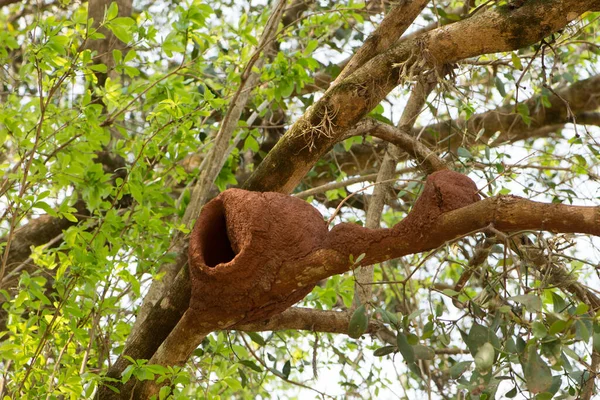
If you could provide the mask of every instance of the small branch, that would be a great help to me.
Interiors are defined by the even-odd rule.
[[[347,187],[348,186],[359,183],[367,182],[371,181],[372,182],[377,179],[378,173],[371,173],[373,174],[368,174],[350,178],[339,182],[333,182],[310,189],[294,194],[293,196],[304,199],[314,195],[326,192],[330,190]],[[409,167],[395,171],[393,177],[405,174],[406,173],[413,172],[417,169],[413,167]]]
[[[253,332],[284,330],[302,330],[329,333],[347,334],[350,316],[346,311],[320,310],[306,308],[294,307],[288,309],[283,312],[268,319],[261,321],[237,325],[228,329],[233,330]],[[375,320],[371,319],[366,333],[375,334],[382,328],[382,324]]]
[[[595,385],[596,379],[598,372],[597,372],[600,365],[600,355],[595,349],[592,353],[592,363],[589,369],[590,376],[586,381],[580,397],[583,400],[591,400],[595,392]]]
[[[369,134],[393,144],[407,153],[419,163],[419,167],[429,174],[441,170],[447,169],[446,163],[433,152],[425,145],[420,142],[406,131],[400,129],[387,124],[375,121],[375,127]]]
[[[305,199],[311,196],[322,193],[332,190],[349,186],[358,183],[373,181],[377,178],[378,173],[373,173],[350,178],[337,182],[333,182],[310,189],[294,194],[293,196],[303,199]]]
[[[335,397],[329,395],[316,389],[302,383],[291,380],[282,376],[283,375],[276,374],[276,376],[288,383],[313,391],[319,394],[323,398],[327,397],[328,398],[335,399]],[[243,335],[241,337],[246,347],[255,359],[260,364],[267,370],[271,370],[271,368],[265,363],[263,359],[259,357],[249,344],[247,342]]]

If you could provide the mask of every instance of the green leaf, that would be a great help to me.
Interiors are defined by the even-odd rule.
[[[311,55],[318,46],[319,42],[318,41],[313,39],[308,42],[303,52],[304,57],[305,56],[307,56]]]
[[[282,373],[286,380],[287,378],[288,380],[291,370],[291,365],[290,360],[287,360],[284,365],[282,369]]]
[[[408,363],[407,365],[409,370],[414,373],[417,377],[422,378],[422,374],[420,369],[418,365],[414,362],[412,363]]]
[[[510,391],[506,392],[504,396],[508,398],[512,398],[516,397],[517,393],[517,388],[515,385]]]
[[[55,210],[49,205],[46,203],[42,201],[39,201],[33,204],[33,208],[36,208],[44,210],[45,212],[51,216],[57,216],[57,214]]]
[[[117,17],[118,13],[118,6],[117,2],[111,2],[109,7],[106,13],[105,19],[108,21],[109,21]]]
[[[365,306],[361,304],[354,312],[350,320],[348,330],[348,335],[352,338],[357,339],[361,337],[366,331],[368,327],[368,322],[369,320],[367,315]]]
[[[423,360],[433,360],[435,356],[435,351],[431,348],[430,347],[419,344],[413,346],[414,355],[416,359]]]
[[[136,22],[134,20],[128,17],[119,17],[106,24],[106,27],[120,40],[125,43],[130,43],[133,39],[133,26]]]
[[[130,27],[135,25],[135,22],[132,18],[128,17],[118,17],[111,21],[111,24],[126,27]]]
[[[171,31],[164,40],[162,44],[162,48],[167,56],[172,57],[174,52],[182,52],[185,50],[185,46],[183,44],[182,39],[177,31]],[[205,90],[205,95],[212,96],[211,90]]]
[[[167,398],[171,392],[171,388],[168,386],[162,386],[159,392],[159,400],[163,400],[167,399]]]
[[[516,53],[512,51],[511,56],[511,57],[513,64],[514,67],[519,70],[523,70],[523,67],[520,59]]]
[[[458,379],[467,369],[472,363],[472,361],[460,361],[462,362],[458,362],[452,366],[449,370],[449,374],[452,379]]]
[[[533,345],[530,345],[528,350],[527,359],[523,366],[524,377],[529,391],[535,394],[548,391],[552,385],[553,381],[551,370],[545,362],[539,355]]]
[[[468,335],[461,331],[461,335],[471,354],[475,357],[481,347],[487,342],[491,343],[494,348],[500,348],[500,343],[496,335],[489,328],[477,323],[474,323]]]
[[[548,332],[552,335],[562,332],[566,329],[567,325],[567,322],[559,319],[554,322],[550,327],[549,331]]]
[[[355,263],[358,264],[365,258],[366,254],[367,253],[362,253],[356,258]]]
[[[512,338],[514,337],[510,337],[505,341],[504,351],[508,353],[512,353],[514,354],[518,353],[517,347],[514,339]]]
[[[93,65],[89,65],[88,68],[93,71],[101,72],[102,73],[106,73],[107,71],[107,66],[104,64],[91,64]]]
[[[78,222],[78,220],[73,214],[66,212],[61,212],[61,216],[71,222],[75,222],[74,223]]]
[[[29,289],[32,294],[38,299],[42,301],[43,304],[47,305],[51,305],[51,303],[47,296],[43,293],[41,289],[35,286],[31,286]]]
[[[576,308],[575,313],[577,315],[581,315],[586,314],[589,310],[589,305],[588,305],[584,303],[579,303]]]
[[[124,62],[126,63],[132,61],[137,55],[136,51],[132,49],[128,51],[123,61]]]
[[[398,349],[407,363],[414,363],[416,356],[413,347],[409,344],[407,338],[405,334],[401,332],[398,332],[397,337],[397,345]]]
[[[532,332],[535,337],[541,339],[545,337],[548,333],[548,331],[543,323],[538,321],[534,321],[532,325]]]
[[[519,103],[516,108],[517,109],[517,113],[520,115],[523,120],[525,124],[529,126],[531,123],[531,119],[528,106],[527,105],[523,103]]]
[[[500,78],[496,76],[495,81],[494,79],[495,85],[496,87],[501,96],[504,97],[506,96],[506,91],[504,85],[504,84]]]
[[[261,335],[256,332],[247,332],[247,333],[250,337],[252,341],[256,343],[260,346],[265,346],[266,343],[264,339]]]
[[[387,345],[389,346],[384,346],[375,350],[373,353],[373,355],[377,357],[381,357],[387,355],[396,351],[396,346]]]
[[[553,308],[554,312],[559,313],[563,312],[566,308],[567,307],[566,303],[563,298],[563,297],[553,292],[552,293]]]
[[[542,301],[540,297],[534,294],[530,294],[524,295],[520,295],[509,297],[508,300],[516,301],[524,305],[528,312],[540,312],[542,309]]]
[[[542,95],[541,97],[541,101],[542,105],[546,108],[551,108],[552,106],[551,102],[550,101],[546,95]]]
[[[19,293],[13,301],[14,301],[14,303],[15,307],[19,308],[24,302],[24,301],[29,299],[28,293],[27,292],[23,290],[24,291],[20,291]]]
[[[417,335],[410,333],[408,334],[407,335],[407,340],[410,345],[413,346],[417,345],[419,343],[419,339]]]
[[[241,380],[241,386],[244,388],[246,388],[248,384],[248,378],[247,376],[242,369],[239,369],[238,372],[240,376]]]
[[[473,159],[473,157],[471,153],[467,149],[463,147],[459,147],[457,150],[457,153],[458,157],[463,158],[469,159]]]
[[[122,61],[122,53],[120,50],[116,49],[115,48],[112,52],[113,58],[116,64],[120,64]]]
[[[259,144],[255,138],[251,135],[248,135],[245,140],[244,145],[244,150],[250,149],[251,150],[256,153],[259,151]]]
[[[124,383],[128,382],[132,375],[136,367],[136,365],[132,364],[130,365],[128,365],[123,371],[121,375],[122,377],[122,383]]]
[[[293,81],[281,81],[279,87],[279,91],[282,98],[287,98],[291,96],[294,91],[294,86],[295,86]]]
[[[128,66],[123,66],[123,68],[126,74],[131,78],[136,77],[136,76],[140,75],[140,70],[136,68]]]
[[[152,380],[154,380],[155,376],[151,371],[146,368],[141,368],[134,371],[134,374],[139,381]]]
[[[442,291],[442,293],[450,297],[453,297],[458,295],[460,293],[452,289],[447,288]]]
[[[535,400],[549,400],[553,398],[555,394],[551,393],[545,392],[543,393],[538,393],[540,394],[536,395]]]
[[[419,309],[412,312],[412,313],[408,315],[407,320],[410,321],[416,318],[425,312],[425,310],[423,309]]]
[[[395,313],[390,312],[381,308],[377,308],[377,312],[379,313],[381,317],[384,322],[393,326],[396,328],[398,328],[400,324],[398,317]],[[351,261],[352,264],[354,264],[354,261]]]
[[[239,363],[259,373],[263,372],[262,368],[253,362],[249,360],[240,360]]]
[[[580,319],[580,320],[575,321],[576,334],[578,338],[584,341],[585,342],[589,341],[589,340],[591,336],[591,330],[587,323],[585,323],[590,321],[585,321]]]

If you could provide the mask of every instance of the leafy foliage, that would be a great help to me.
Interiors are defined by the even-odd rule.
[[[135,3],[132,15],[120,16],[117,2],[109,5],[101,22],[88,19],[87,4],[63,2],[36,6],[18,2],[0,8],[0,172],[1,286],[0,381],[5,399],[92,398],[100,382],[112,383],[105,375],[108,366],[122,351],[150,281],[162,279],[161,266],[175,260],[170,238],[190,231],[181,221],[190,200],[190,189],[229,107],[270,13],[263,4],[220,1],[210,3],[195,1]],[[349,313],[348,335],[291,330],[263,333],[217,332],[207,337],[185,367],[161,367],[133,358],[120,379],[171,381],[160,393],[160,398],[254,398],[334,395],[384,397],[394,393],[403,398],[433,391],[437,396],[482,399],[522,396],[544,399],[579,396],[591,374],[592,352],[600,353],[600,329],[596,306],[585,295],[597,282],[597,240],[527,231],[496,235],[480,232],[425,255],[420,254],[375,266],[373,298]],[[243,182],[291,124],[319,98],[327,83],[340,72],[342,60],[357,48],[382,17],[378,2],[360,3],[306,2],[307,9],[279,26],[276,41],[259,53],[266,61],[255,71],[260,77],[234,133],[244,139],[234,146],[214,184],[221,191]],[[530,127],[536,120],[525,98],[537,99],[536,109],[551,109],[550,99],[559,89],[598,73],[597,13],[586,13],[574,24],[531,47],[503,54],[485,55],[456,65],[454,76],[442,78],[417,123],[423,127],[458,117],[466,120],[505,104]],[[460,171],[471,173],[486,195],[515,194],[556,203],[597,204],[598,128],[573,125],[551,129],[553,135],[528,133],[514,139],[490,132],[458,131],[465,143],[452,149],[444,141],[432,145]],[[297,192],[377,171],[379,143],[368,137],[354,137],[335,146],[305,177]],[[309,200],[329,215],[349,193],[353,193],[335,221],[362,222],[370,192],[339,184],[313,193]],[[315,288],[302,304],[320,310],[352,310],[355,278],[352,273],[333,277]],[[403,217],[421,189],[413,161],[402,160],[394,194],[403,201],[389,200],[381,220],[389,227]],[[485,4],[481,2],[431,2],[417,22],[446,24],[468,17],[458,10]],[[410,91],[410,81],[389,95],[370,115],[382,121],[395,121]],[[62,226],[53,237],[38,236],[24,249],[10,246],[25,240],[18,229],[35,223]],[[110,50],[108,66],[93,45],[112,34],[124,45]],[[381,340],[367,334],[370,321],[382,325]],[[455,285],[466,276],[468,285]],[[475,263],[476,252],[486,253]]]

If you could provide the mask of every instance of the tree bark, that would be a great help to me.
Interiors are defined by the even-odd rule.
[[[289,193],[316,162],[338,141],[340,137],[378,104],[390,91],[404,80],[416,77],[425,71],[441,68],[446,64],[466,58],[489,53],[514,50],[537,42],[547,35],[563,27],[583,13],[599,6],[599,0],[578,0],[574,1],[553,0],[542,2],[528,2],[520,8],[512,9],[508,6],[501,6],[478,13],[462,21],[422,34],[411,40],[403,42],[372,59],[330,90],[301,117],[282,138],[257,168],[245,185],[249,190]]]

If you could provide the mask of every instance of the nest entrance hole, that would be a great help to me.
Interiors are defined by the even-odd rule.
[[[201,248],[204,255],[204,260],[207,266],[211,268],[216,267],[218,264],[230,262],[235,258],[236,254],[232,248],[228,235],[224,204],[220,201],[218,206],[210,209],[210,214],[205,221],[206,225],[205,231],[206,233],[202,238]]]

